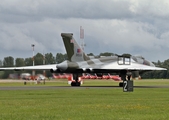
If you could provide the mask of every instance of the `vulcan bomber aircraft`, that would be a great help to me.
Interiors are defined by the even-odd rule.
[[[79,46],[73,37],[73,33],[61,33],[61,35],[67,53],[68,59],[63,62],[59,64],[44,65],[32,66],[14,67],[0,68],[0,71],[11,70],[16,70],[14,71],[23,70],[48,70],[52,73],[71,73],[75,82],[71,82],[71,86],[80,86],[80,81],[79,83],[78,78],[82,76],[83,73],[95,73],[99,76],[102,76],[103,73],[118,73],[121,77],[123,81],[126,81],[126,76],[128,72],[138,71],[142,71],[161,70],[167,70],[164,68],[156,67],[153,63],[149,61],[144,59],[143,57],[133,56],[128,57],[124,56],[112,56],[96,58],[92,58],[92,59],[84,53],[83,49]]]

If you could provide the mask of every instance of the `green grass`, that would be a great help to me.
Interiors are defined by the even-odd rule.
[[[157,86],[161,85],[159,86],[164,86],[169,85],[169,80],[167,79],[151,79],[153,80],[148,79],[145,79],[141,80],[134,80],[134,85],[137,86],[149,86],[153,85]],[[83,84],[81,85],[84,86],[118,86],[119,82],[120,81],[109,80],[103,79],[105,80],[93,80],[87,79],[89,80],[84,80]],[[0,86],[44,86],[43,82],[42,82],[39,84],[35,84],[35,82],[27,81],[27,83],[28,84],[24,85],[24,80],[20,80],[20,82],[0,82]],[[56,80],[46,80],[45,85],[46,86],[71,86],[69,85],[68,84],[68,83],[66,79],[58,79]]]
[[[122,92],[122,88],[94,88],[84,87],[79,89],[75,87],[73,88],[66,88],[39,90],[0,90],[0,116],[1,120],[160,120],[164,120],[168,119],[169,115],[169,88],[134,88],[134,92]],[[169,80],[145,80],[140,81],[133,81],[138,85],[150,85],[154,82],[154,85],[169,85]],[[86,80],[83,86],[98,85],[118,85],[118,82],[114,82],[109,80],[105,81],[99,80],[94,81]],[[61,85],[68,86],[66,81],[65,80],[58,82],[48,82],[44,85],[43,84],[37,85],[31,84],[23,85],[23,83],[15,83],[15,86],[42,86],[50,85],[54,86]],[[0,86],[12,86],[13,83],[0,83]]]

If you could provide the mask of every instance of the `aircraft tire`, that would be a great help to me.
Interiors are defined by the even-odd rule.
[[[71,86],[76,86],[76,82],[71,82]]]
[[[80,86],[81,84],[82,83],[78,82],[77,81],[76,86]]]
[[[120,82],[119,85],[119,87],[123,87],[123,82]]]
[[[72,81],[71,86],[80,86],[82,84],[79,82],[73,82]]]

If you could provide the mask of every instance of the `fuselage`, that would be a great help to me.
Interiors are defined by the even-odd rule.
[[[110,68],[114,66],[114,65],[118,65],[120,61],[124,62],[125,61],[124,60],[130,64],[133,63],[137,63],[149,66],[156,66],[153,63],[140,57],[132,56],[128,59],[127,60],[126,59],[120,58],[119,60],[119,57],[117,56],[110,56],[106,57],[96,58],[84,61],[77,62],[73,62],[69,61],[68,60],[61,63],[56,66],[59,71],[64,72],[78,72],[82,73],[93,72],[98,72],[96,71],[91,71],[94,69],[96,70],[102,68],[106,68],[106,65],[110,67],[109,68],[108,70],[101,69],[103,70],[99,72],[104,72],[104,71],[106,72],[112,69]]]

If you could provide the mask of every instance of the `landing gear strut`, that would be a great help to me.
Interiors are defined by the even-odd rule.
[[[120,74],[123,81],[124,82],[119,83],[119,86],[122,87],[123,87],[123,92],[133,92],[133,81],[129,79],[131,79],[131,72],[127,71],[129,72],[125,71],[121,71],[121,73]],[[126,74],[127,76],[127,81],[126,78]]]
[[[123,71],[121,71],[120,74],[122,80],[125,81],[126,81],[126,75],[127,71],[125,70]],[[119,87],[123,87],[123,82],[120,82],[119,85]]]
[[[72,86],[80,86],[81,84],[79,80],[79,78],[80,74],[76,73],[73,73],[73,80],[76,80],[72,82],[71,85]]]

